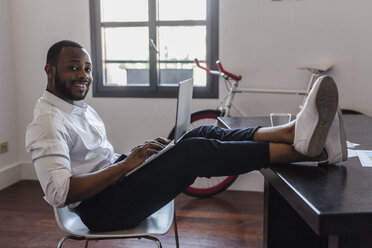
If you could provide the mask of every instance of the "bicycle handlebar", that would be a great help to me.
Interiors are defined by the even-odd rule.
[[[240,74],[239,76],[225,70],[222,65],[221,61],[218,60],[216,63],[219,70],[221,72],[227,75],[231,78],[236,81],[240,81],[242,77]]]
[[[209,69],[211,68],[201,66],[198,60],[198,59],[195,58],[194,60],[197,66],[198,67],[206,71],[211,74],[220,76],[224,76],[218,71],[216,71]]]
[[[209,69],[211,68],[201,66],[198,60],[198,59],[195,58],[194,60],[197,66],[202,69],[206,71],[211,74],[220,76],[224,78],[230,78],[236,81],[240,81],[242,77],[240,74],[239,76],[225,70],[222,65],[221,61],[217,61],[216,63],[218,68],[218,71],[214,70]]]

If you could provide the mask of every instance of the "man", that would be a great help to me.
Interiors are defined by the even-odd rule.
[[[302,110],[297,116],[297,120],[285,125],[276,127],[256,127],[234,130],[226,130],[215,127],[201,127],[191,131],[172,149],[128,177],[125,175],[138,166],[147,158],[162,149],[170,141],[163,138],[157,138],[135,147],[128,155],[117,155],[107,139],[104,124],[96,112],[82,101],[85,97],[93,80],[92,75],[92,64],[89,54],[81,45],[72,41],[60,41],[49,48],[45,70],[48,80],[46,89],[36,105],[34,113],[34,119],[28,126],[26,137],[26,150],[31,153],[33,162],[47,202],[53,206],[60,207],[67,205],[76,212],[91,230],[101,231],[116,230],[135,226],[175,197],[192,183],[198,177],[205,177],[240,174],[272,165],[301,161],[326,161],[330,163],[337,163],[347,159],[347,154],[342,119],[338,111],[338,95],[336,86],[331,77],[322,77],[314,85]]]

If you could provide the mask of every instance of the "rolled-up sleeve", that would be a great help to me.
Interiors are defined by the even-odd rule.
[[[42,188],[44,192],[46,201],[53,206],[60,207],[64,206],[66,198],[68,193],[71,174],[70,158],[69,151],[69,144],[71,144],[71,137],[70,137],[66,127],[63,123],[55,119],[51,120],[49,116],[43,116],[29,125],[26,134],[26,150],[31,153],[33,163]]]
[[[46,157],[41,157],[33,161],[35,168],[36,172],[45,195],[44,199],[51,205],[57,207],[64,207],[66,199],[69,189],[69,185],[71,174],[70,170],[68,169],[70,161],[64,157],[58,156],[48,156]]]

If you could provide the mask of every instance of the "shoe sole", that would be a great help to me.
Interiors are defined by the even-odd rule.
[[[340,137],[341,145],[341,152],[342,156],[341,161],[346,161],[348,157],[348,153],[347,149],[346,138],[344,126],[343,118],[341,110],[338,110],[339,124]]]
[[[307,155],[311,157],[315,157],[319,155],[322,151],[324,147],[327,136],[337,110],[338,104],[338,92],[337,87],[335,83],[331,77],[326,76],[320,83],[317,93],[315,101],[316,106],[318,114],[318,123],[317,123],[313,134],[311,138],[309,143]]]
[[[339,154],[337,154],[336,158],[331,162],[330,163],[328,159],[327,160],[319,162],[319,164],[325,164],[334,165],[347,160],[348,156],[347,146],[346,142],[346,138],[344,126],[343,118],[341,110],[338,108],[336,115],[337,115],[338,119],[339,139],[340,137],[339,143],[340,141],[341,150]],[[340,153],[341,157],[340,159],[339,155]]]

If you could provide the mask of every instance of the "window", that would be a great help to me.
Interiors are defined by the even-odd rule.
[[[218,0],[90,0],[91,16],[91,32],[92,58],[94,65],[94,72],[93,96],[98,97],[177,97],[177,83],[190,77],[194,77],[194,97],[203,98],[218,98],[218,78],[209,76],[202,70],[195,66],[194,58],[198,58],[201,63],[214,67],[218,56]]]

